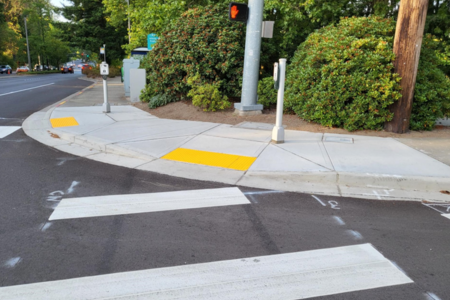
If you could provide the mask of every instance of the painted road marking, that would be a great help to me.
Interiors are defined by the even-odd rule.
[[[188,149],[182,148],[178,148],[172,152],[161,158],[163,159],[170,160],[189,163],[196,164],[218,167],[236,170],[244,171],[248,170],[255,161],[257,157],[252,157],[235,155],[212,152]]]
[[[77,126],[79,125],[75,118],[73,117],[66,117],[64,118],[56,118],[50,119],[50,121],[52,125],[53,128],[64,127]]]
[[[442,214],[442,216],[447,218],[450,219],[450,214]]]
[[[115,195],[95,197],[73,198],[63,199],[56,208],[48,220],[68,219],[131,214],[188,209],[214,207],[234,205],[251,204],[245,196],[238,188],[221,188],[219,189],[212,189],[184,191],[145,194],[123,195]]]
[[[310,195],[319,202],[322,206],[326,206],[326,205],[321,199],[314,195]]]
[[[21,128],[20,126],[0,126],[0,138],[3,138],[11,134]]]
[[[12,92],[1,94],[0,95],[0,96],[4,96],[7,95],[21,92],[29,90],[35,89],[46,86],[52,85],[55,83],[49,83],[51,84],[47,84],[38,86],[31,88],[24,89]]]
[[[23,299],[63,299],[67,300],[78,299],[154,299],[162,300],[171,299],[230,299],[288,300],[309,298],[404,284],[414,282],[369,244],[359,245],[292,253],[179,266],[78,278],[57,281],[28,284],[0,288],[0,299],[18,300]]]

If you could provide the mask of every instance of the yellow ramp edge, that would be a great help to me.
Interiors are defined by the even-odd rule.
[[[62,127],[78,126],[79,125],[75,118],[73,117],[66,117],[64,118],[56,118],[50,119],[50,121],[52,125],[53,128]]]
[[[162,157],[162,159],[170,160],[189,163],[205,165],[209,166],[218,167],[236,170],[245,171],[249,169],[256,159],[256,157],[251,157],[227,154],[181,148],[175,150]]]

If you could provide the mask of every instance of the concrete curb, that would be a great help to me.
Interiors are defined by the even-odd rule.
[[[22,126],[25,133],[32,138],[42,143],[71,154],[115,165],[190,179],[219,182],[230,184],[257,188],[335,196],[341,196],[381,200],[407,200],[437,202],[450,202],[450,196],[440,191],[450,191],[450,178],[411,176],[380,174],[334,172],[257,172],[249,170],[245,172],[165,160],[154,157],[135,149],[131,149],[125,146],[111,143],[103,139],[68,133],[62,130],[52,128],[49,120],[55,108],[59,106],[61,102],[68,101],[81,92],[78,92],[40,111],[33,114],[24,121]],[[91,88],[96,82],[81,91]]]
[[[409,176],[374,174],[367,174],[335,172],[300,173],[296,172],[255,172],[251,171],[241,172],[230,170],[163,160],[151,156],[116,144],[109,144],[104,140],[91,137],[74,135],[51,127],[49,119],[56,106],[54,106],[46,112],[37,112],[24,121],[23,128],[26,134],[40,142],[77,156],[77,152],[58,148],[63,145],[78,146],[95,153],[103,153],[107,155],[101,161],[107,163],[127,167],[131,166],[120,162],[120,157],[132,159],[133,168],[184,178],[218,182],[249,187],[335,196],[341,196],[381,200],[404,200],[446,202],[450,202],[450,196],[440,192],[450,189],[450,178]],[[86,158],[93,159],[93,155],[81,155]]]

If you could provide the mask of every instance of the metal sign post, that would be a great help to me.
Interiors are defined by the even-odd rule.
[[[278,87],[277,107],[276,116],[276,124],[272,132],[272,141],[275,143],[284,143],[284,128],[282,124],[283,111],[284,101],[285,79],[286,69],[286,59],[280,59],[277,69],[276,65],[274,69],[274,73],[275,87],[279,86]]]
[[[108,102],[108,97],[107,82],[107,78],[109,74],[109,66],[106,62],[102,62],[100,66],[100,74],[102,75],[103,81],[104,100],[103,107],[103,112],[106,113],[110,113],[110,105]]]

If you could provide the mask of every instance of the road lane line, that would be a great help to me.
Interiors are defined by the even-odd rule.
[[[177,299],[192,299],[201,300],[212,299],[233,300],[237,299],[280,300],[289,300],[310,298],[411,283],[411,279],[400,271],[370,244],[358,245],[326,249],[213,262],[111,274],[13,286],[0,288],[0,298],[11,300],[27,299],[68,300],[83,299],[87,300],[98,299],[156,299],[160,300]]]
[[[322,206],[326,206],[326,205],[322,200],[321,202],[321,198],[320,200],[317,196],[314,195],[310,195],[319,202]]]
[[[450,219],[450,214],[442,214],[442,216],[447,218]]]
[[[143,213],[176,210],[213,207],[235,205],[250,204],[250,202],[238,188],[221,188],[219,189],[211,189],[184,191],[145,194],[123,195],[114,195],[94,197],[74,198],[66,198],[61,201],[48,220],[53,220],[81,218]]]
[[[21,92],[29,90],[36,89],[42,87],[48,86],[51,85],[55,84],[53,83],[49,83],[51,84],[47,84],[31,88],[24,89],[20,90],[7,93],[1,94],[0,95],[0,96],[4,96],[7,95]]]
[[[20,126],[0,126],[0,139],[5,137],[11,134],[21,128]]]

